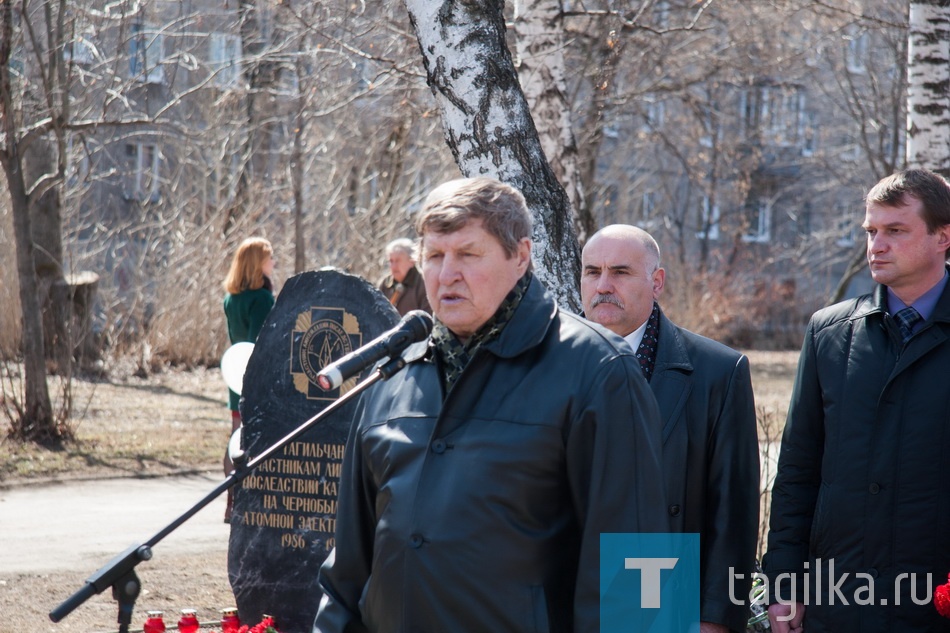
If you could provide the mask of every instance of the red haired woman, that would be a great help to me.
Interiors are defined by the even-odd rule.
[[[241,342],[255,342],[264,322],[274,303],[273,286],[270,278],[274,270],[273,248],[268,240],[258,237],[245,239],[238,247],[223,285],[227,294],[224,299],[224,310],[227,320],[229,338],[232,345]],[[229,389],[229,405],[232,421],[232,433],[240,426],[239,395]],[[226,523],[230,521],[232,496],[229,489],[225,519]],[[226,451],[224,462],[225,474],[229,473],[233,466]]]

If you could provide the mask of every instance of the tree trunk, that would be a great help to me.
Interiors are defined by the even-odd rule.
[[[4,138],[0,147],[0,162],[5,173],[13,217],[19,291],[21,306],[21,331],[24,367],[23,376],[24,402],[18,404],[17,418],[13,422],[13,434],[21,438],[45,442],[56,441],[64,435],[64,429],[58,428],[53,416],[46,378],[43,332],[35,267],[34,248],[30,223],[30,202],[24,179],[24,160],[18,141],[17,114],[9,69],[13,35],[12,3],[3,1],[0,5],[0,125]]]
[[[575,224],[580,241],[585,241],[590,227],[580,220],[580,212],[585,208],[584,193],[577,166],[577,145],[573,134],[565,78],[563,13],[560,0],[516,0],[514,6],[514,27],[519,79],[539,135],[542,148],[556,177],[568,193],[574,212]]]
[[[273,132],[276,126],[271,117],[273,104],[271,92],[277,82],[278,64],[267,56],[269,43],[262,30],[263,20],[261,13],[266,5],[252,0],[239,0],[239,6],[244,78],[247,82],[248,89],[245,101],[247,114],[247,131],[241,153],[240,173],[237,178],[235,197],[226,214],[224,232],[228,234],[238,220],[252,210],[254,193],[251,189],[252,184],[271,177]],[[279,41],[280,36],[276,31],[271,35],[272,41]]]
[[[294,232],[294,274],[300,274],[307,269],[306,254],[304,196],[304,132],[306,123],[303,114],[306,104],[305,98],[300,94],[296,100],[295,127],[290,164],[290,180],[293,192]],[[299,60],[296,68],[297,76],[301,76],[302,70]]]
[[[66,371],[70,366],[73,353],[73,334],[70,330],[71,305],[63,268],[62,225],[60,190],[58,186],[50,186],[44,191],[30,196],[30,232],[33,242],[38,294],[42,316],[44,336],[44,350],[48,359],[61,371]],[[43,176],[55,174],[56,170],[54,159],[57,153],[44,138],[36,138],[25,152],[24,168],[27,183],[37,182]]]
[[[906,157],[908,166],[926,167],[945,176],[950,176],[950,97],[950,0],[919,0],[910,2],[908,50],[908,95]]]
[[[622,58],[625,45],[624,39],[616,34],[611,34],[606,38],[602,38],[590,47],[592,54],[596,53],[598,60],[598,71],[594,82],[592,93],[587,105],[586,113],[581,117],[586,121],[579,136],[582,140],[579,160],[578,158],[581,187],[585,193],[584,208],[577,209],[580,220],[589,235],[598,229],[592,209],[603,202],[597,199],[597,179],[598,161],[604,138],[604,130],[610,110],[610,102],[616,95],[616,79],[619,62]]]
[[[842,275],[832,292],[826,304],[831,305],[839,302],[843,300],[852,279],[858,274],[864,270],[867,264],[867,258],[866,245],[863,242],[854,248],[845,271]]]
[[[5,151],[0,154],[10,194],[14,225],[14,232],[21,307],[21,329],[24,370],[23,376],[24,398],[18,419],[13,422],[14,435],[21,438],[44,442],[56,441],[63,436],[63,429],[58,428],[54,419],[47,385],[42,320],[34,262],[34,248],[31,234],[28,198],[22,174],[22,166],[14,146],[14,152]]]
[[[429,85],[441,110],[444,136],[462,173],[467,176],[485,175],[495,177],[517,188],[524,194],[535,221],[533,236],[533,260],[538,278],[552,293],[560,305],[579,312],[579,249],[571,220],[570,201],[546,160],[506,42],[502,3],[481,0],[461,1],[406,0],[409,16],[419,42]]]

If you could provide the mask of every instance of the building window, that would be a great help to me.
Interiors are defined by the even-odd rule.
[[[617,215],[618,199],[618,187],[612,184],[607,186],[603,194],[602,211],[604,225],[618,223]]]
[[[853,247],[857,242],[857,235],[858,227],[853,213],[849,211],[847,206],[840,204],[836,206],[836,218],[835,233],[836,237],[835,244],[840,247]]]
[[[759,100],[759,91],[755,88],[741,90],[739,94],[739,108],[742,133],[747,134],[755,133],[759,126],[759,115],[760,111]]]
[[[853,32],[845,36],[846,42],[846,50],[845,52],[847,69],[850,73],[857,74],[864,74],[866,71],[866,63],[869,46],[869,34],[866,32]]]
[[[212,33],[210,39],[209,63],[213,82],[218,86],[227,88],[237,86],[241,78],[241,61],[242,53],[241,40],[239,36],[225,33]]]
[[[224,152],[224,158],[216,162],[209,180],[209,187],[210,191],[209,200],[214,205],[233,201],[236,195],[240,168],[240,153],[235,151]]]
[[[644,95],[644,131],[656,130],[663,127],[665,119],[665,103],[653,94]]]
[[[744,133],[761,132],[769,141],[782,145],[794,145],[800,143],[804,135],[805,109],[805,93],[801,87],[793,85],[772,85],[755,87],[743,90],[739,93],[739,107]]]
[[[718,204],[711,204],[708,197],[704,196],[702,200],[702,205],[700,211],[700,228],[696,235],[698,239],[718,240],[720,229],[720,210]]]
[[[278,80],[278,85],[277,94],[281,96],[295,98],[300,96],[300,90],[298,70],[294,66],[288,65],[284,65],[279,69]]]
[[[802,156],[807,157],[813,156],[816,148],[817,132],[816,130],[815,117],[813,113],[807,113],[802,118],[803,122],[801,135],[802,141]]]
[[[148,25],[136,22],[132,26],[132,36],[130,40],[130,69],[131,75],[137,82],[149,84],[165,84],[165,76],[162,64],[165,58],[164,43],[164,35],[153,25]]]
[[[639,216],[634,222],[636,226],[648,231],[654,230],[657,226],[656,199],[658,195],[654,192],[646,192],[641,195],[640,211]]]
[[[668,0],[659,0],[655,3],[653,11],[655,16],[654,21],[657,27],[661,29],[665,29],[669,27],[670,17],[670,4]]]
[[[133,157],[131,196],[134,200],[156,202],[159,198],[159,178],[160,154],[156,145],[148,143],[139,143],[127,146],[127,153]]]
[[[790,213],[790,217],[795,221],[798,233],[802,236],[811,236],[813,229],[813,205],[809,202],[805,202],[799,211]]]
[[[84,35],[77,35],[74,40],[65,44],[64,51],[64,61],[82,65],[92,65],[96,59],[101,59],[101,54],[95,46],[93,42],[91,34]]]
[[[745,208],[745,227],[742,239],[746,242],[752,242],[762,243],[770,241],[771,205],[767,200],[761,199],[757,199],[749,202]]]
[[[66,184],[72,187],[77,186],[83,183],[89,175],[90,171],[90,162],[85,141],[73,134],[69,134],[67,138],[66,153]]]
[[[803,116],[805,97],[803,91],[796,87],[789,86],[787,87],[775,87],[771,90],[768,111],[768,128],[770,136],[777,144],[792,145],[797,143],[803,134]]]

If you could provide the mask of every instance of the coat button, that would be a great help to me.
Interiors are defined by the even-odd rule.
[[[422,535],[418,534],[412,534],[409,539],[409,543],[412,548],[417,549],[423,545],[424,541]]]
[[[870,568],[867,573],[873,578],[878,578],[879,574],[878,570],[875,568]]]
[[[446,443],[443,439],[438,439],[433,442],[431,447],[433,452],[440,454],[444,453],[446,449]]]
[[[880,492],[880,488],[879,484],[875,483],[871,483],[869,487],[869,490],[870,494],[875,495],[879,493]]]
[[[669,506],[668,510],[670,515],[674,517],[678,516],[679,515],[681,510],[680,505],[674,504]]]

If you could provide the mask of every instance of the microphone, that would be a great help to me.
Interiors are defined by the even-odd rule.
[[[381,335],[369,343],[326,366],[317,374],[317,383],[325,392],[338,388],[348,379],[386,357],[397,356],[412,344],[426,339],[430,333],[433,326],[432,316],[421,310],[415,310],[406,314],[397,326]]]

